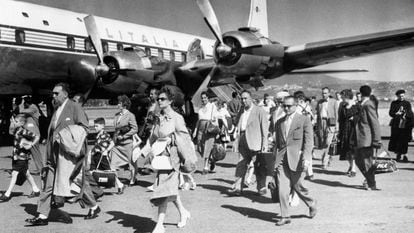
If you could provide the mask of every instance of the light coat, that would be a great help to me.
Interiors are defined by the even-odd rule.
[[[255,151],[259,151],[268,146],[268,131],[269,127],[268,114],[261,108],[253,104],[251,112],[247,121],[246,129],[245,130],[245,134],[248,146],[250,150]],[[244,111],[244,107],[239,113],[237,118],[238,124],[238,132],[241,132],[241,127],[242,121],[241,117]]]
[[[285,122],[287,115],[277,121],[276,123],[275,144],[275,148],[274,152],[276,157],[276,166],[280,164],[285,154],[287,153],[287,157],[290,170],[295,171],[299,171],[303,170],[304,166],[304,160],[311,161],[312,157],[311,153],[313,146],[313,131],[311,122],[309,117],[296,113],[294,113],[287,137],[285,135]]]

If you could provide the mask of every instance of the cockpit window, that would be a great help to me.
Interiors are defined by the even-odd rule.
[[[43,23],[45,26],[49,26],[49,22],[47,20],[43,20]]]
[[[29,17],[29,16],[26,12],[22,12],[22,15],[25,17]]]

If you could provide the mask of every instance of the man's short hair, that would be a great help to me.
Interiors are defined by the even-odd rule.
[[[232,93],[232,98],[236,98],[238,96],[238,92],[234,91]]]
[[[360,92],[363,97],[368,97],[370,96],[372,91],[370,86],[366,85],[364,85],[360,87]]]
[[[86,101],[86,100],[83,94],[79,93],[78,93],[72,98],[74,99],[77,95],[79,97],[77,101],[79,103],[83,105]]]
[[[297,100],[294,96],[290,95],[285,97],[284,96],[284,101],[286,101],[288,99],[293,99],[296,104]]]
[[[340,93],[343,98],[349,99],[353,99],[354,95],[351,89],[344,89],[346,90],[342,90]]]
[[[97,117],[94,121],[94,124],[98,124],[105,125],[105,119],[101,117],[98,118]]]
[[[56,87],[60,86],[64,92],[65,91],[69,96],[70,91],[70,87],[68,83],[61,82],[59,83],[58,83],[54,86]]]
[[[305,100],[306,98],[306,97],[303,91],[298,91],[294,92],[293,96],[298,100]]]
[[[324,87],[321,89],[322,91],[326,89],[330,92],[330,88],[328,87]]]
[[[397,91],[396,91],[395,95],[398,96],[401,94],[405,94],[406,93],[405,90],[401,89]]]

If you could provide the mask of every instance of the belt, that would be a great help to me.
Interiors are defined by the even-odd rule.
[[[240,134],[245,133],[245,130],[241,130],[243,131],[240,131]]]

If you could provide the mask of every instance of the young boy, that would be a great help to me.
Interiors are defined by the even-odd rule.
[[[105,118],[98,118],[94,120],[94,127],[98,133],[96,139],[97,140],[94,146],[91,151],[91,157],[90,170],[111,170],[109,159],[109,153],[115,145],[113,141],[111,136],[104,130],[105,124]],[[123,194],[125,187],[125,185],[116,177],[115,181],[118,188],[117,194]]]
[[[11,198],[11,193],[13,188],[15,184],[19,173],[25,174],[26,177],[32,187],[32,193],[27,197],[31,198],[40,196],[40,191],[37,186],[33,178],[28,169],[28,162],[30,158],[31,154],[31,147],[38,142],[40,137],[34,133],[25,128],[27,120],[26,116],[23,114],[18,114],[13,120],[10,126],[9,133],[14,135],[13,160],[12,158],[12,176],[8,190],[0,197],[0,202],[8,202]]]

